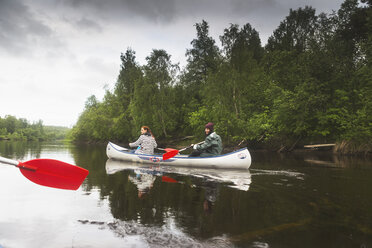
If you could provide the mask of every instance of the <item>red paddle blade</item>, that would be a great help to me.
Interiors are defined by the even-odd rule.
[[[165,148],[164,151],[168,152],[176,150],[177,149],[171,148]]]
[[[166,160],[171,158],[177,155],[179,152],[179,151],[175,149],[173,150],[163,154],[163,160]]]
[[[166,176],[162,176],[162,182],[174,183],[178,183],[178,181],[172,178]]]
[[[73,190],[77,190],[80,186],[86,177],[89,173],[89,171],[83,168],[60,161],[56,160],[48,159],[35,159],[28,161],[24,162],[20,162],[18,166],[22,174],[31,181],[37,184],[44,186],[62,189]]]

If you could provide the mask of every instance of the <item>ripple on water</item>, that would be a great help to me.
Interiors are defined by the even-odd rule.
[[[255,241],[257,242],[253,242],[251,247],[254,248],[269,248],[269,244],[262,242],[261,242]]]
[[[281,170],[265,170],[255,169],[251,169],[251,172],[252,176],[263,175],[281,175],[291,177],[293,177],[297,179],[304,180],[304,176],[305,174],[303,173],[291,171]]]
[[[102,224],[102,222],[96,221],[83,220],[79,220],[80,223],[85,224],[100,225],[99,229],[107,228],[114,232],[118,237],[123,238],[127,238],[137,236],[151,247],[160,247],[164,248],[169,247],[212,247],[221,248],[234,247],[233,243],[230,242],[228,238],[224,236],[214,237],[204,241],[200,241],[193,238],[189,236],[185,233],[173,226],[164,225],[160,227],[148,226],[143,225],[134,221],[125,221],[117,220],[110,222]]]

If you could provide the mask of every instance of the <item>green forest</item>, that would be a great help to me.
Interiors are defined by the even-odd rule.
[[[154,49],[146,58],[146,64],[140,65],[136,60],[136,52],[130,48],[120,55],[121,67],[114,88],[106,91],[102,101],[92,95],[86,101],[85,108],[69,135],[72,140],[88,142],[106,142],[110,140],[123,143],[132,141],[138,137],[140,126],[145,125],[150,127],[159,143],[167,144],[167,142],[189,136],[194,136],[194,140],[203,140],[204,124],[210,121],[214,122],[216,131],[223,138],[224,144],[233,146],[243,140],[248,147],[287,151],[308,144],[336,142],[344,151],[355,152],[372,152],[372,0],[345,0],[336,12],[316,14],[316,10],[310,6],[289,10],[289,14],[278,25],[269,38],[266,45],[262,45],[258,31],[248,23],[243,26],[232,24],[223,30],[217,42],[209,35],[209,23],[204,20],[195,24],[196,35],[185,52],[187,63],[183,68],[171,61],[171,55],[162,49]]]
[[[65,127],[44,126],[42,121],[40,120],[37,122],[31,124],[27,119],[21,118],[17,118],[10,115],[6,115],[3,119],[0,115],[0,140],[28,141],[36,141],[57,140],[61,140],[65,139],[69,129]]]

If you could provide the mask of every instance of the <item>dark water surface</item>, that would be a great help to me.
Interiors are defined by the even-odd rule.
[[[52,158],[75,164],[87,169],[91,172],[78,191],[58,190],[37,185],[24,178],[16,167],[0,164],[0,247],[155,247],[372,247],[372,160],[357,158],[338,158],[329,153],[311,152],[280,155],[273,153],[252,152],[252,167],[247,171],[232,171],[180,169],[164,166],[147,167],[107,160],[104,146],[78,146],[53,143],[19,143],[0,141],[0,156],[25,161],[35,158]]]

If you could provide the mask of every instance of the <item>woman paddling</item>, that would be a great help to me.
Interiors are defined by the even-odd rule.
[[[130,143],[129,144],[130,147],[137,147],[137,148],[134,152],[134,153],[139,154],[154,154],[154,148],[158,147],[157,146],[157,142],[156,144],[155,138],[152,133],[149,127],[145,126],[142,126],[141,129],[141,134],[137,141]]]
[[[222,142],[220,136],[214,132],[214,124],[210,122],[205,125],[205,132],[206,136],[205,141],[201,144],[197,144],[193,145],[193,152],[188,156],[191,157],[207,157],[220,155],[222,151]]]

